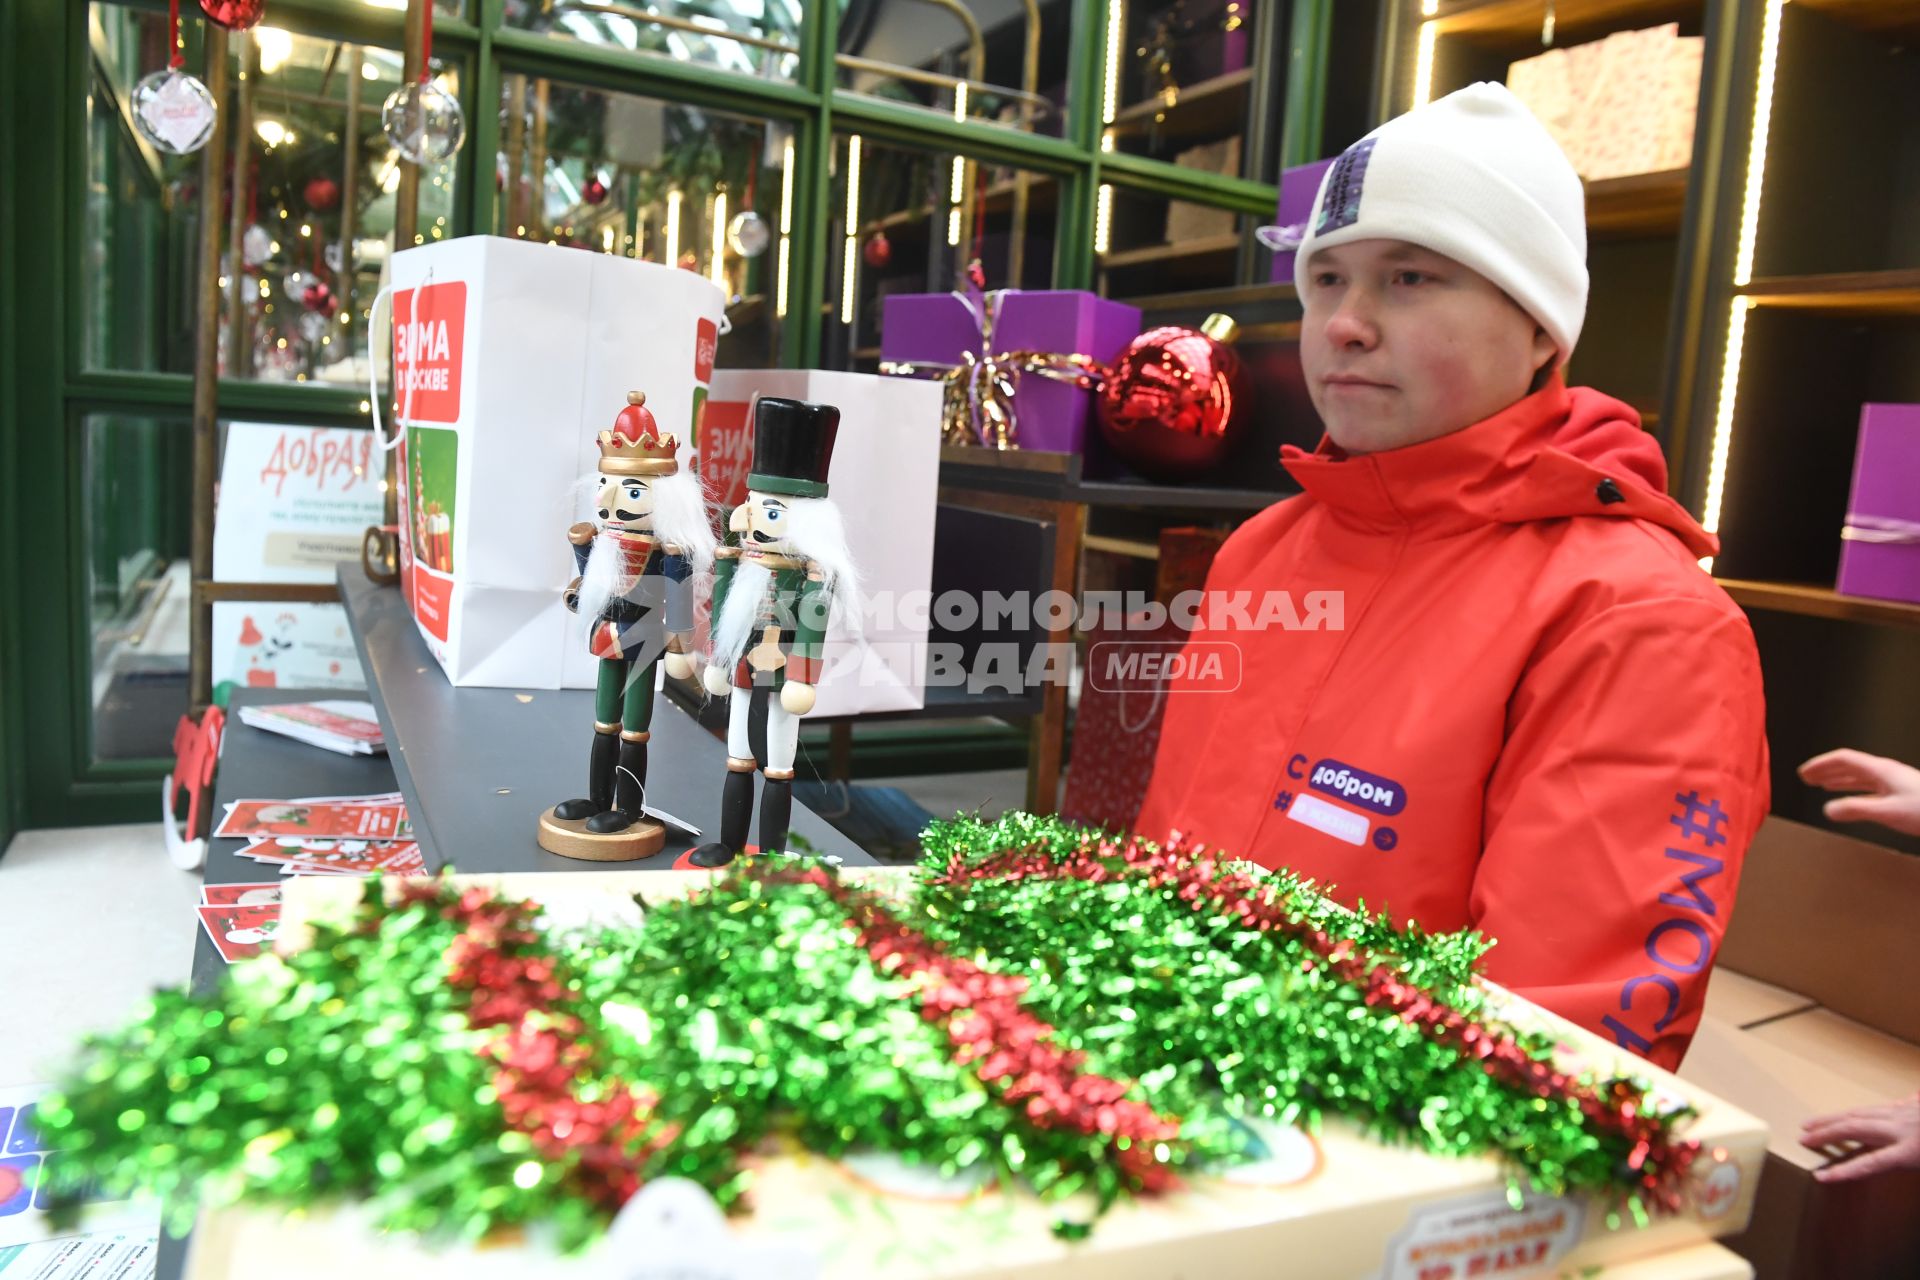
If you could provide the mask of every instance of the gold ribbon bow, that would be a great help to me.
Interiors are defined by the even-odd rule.
[[[934,374],[943,385],[942,434],[945,444],[980,445],[1001,450],[1018,448],[1014,403],[1022,374],[1032,374],[1090,389],[1096,388],[1104,377],[1098,363],[1083,355],[1023,350],[982,356],[965,350],[958,365],[927,362],[881,362],[881,373],[920,376]]]
[[[1106,370],[1088,356],[1025,349],[992,354],[996,316],[1005,290],[987,294],[980,306],[964,294],[958,295],[980,323],[982,353],[962,350],[959,363],[882,361],[880,372],[908,376],[933,376],[943,384],[942,437],[946,444],[985,446],[1001,450],[1019,448],[1014,403],[1022,375],[1031,374],[1093,390],[1103,382]]]

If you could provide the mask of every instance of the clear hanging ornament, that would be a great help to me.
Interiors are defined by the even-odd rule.
[[[244,262],[249,266],[257,266],[267,261],[272,255],[273,243],[271,235],[266,228],[257,223],[246,228],[242,235],[242,254]]]
[[[282,278],[283,295],[289,298],[299,298],[315,279],[306,271],[297,267]]]
[[[323,252],[324,259],[329,269],[337,274],[343,270],[344,262],[344,256],[341,244],[337,242],[333,242],[326,245]]]
[[[457,98],[431,78],[399,87],[387,98],[382,110],[382,125],[387,138],[404,159],[418,165],[436,164],[447,159],[462,145],[465,133],[464,115]]]
[[[136,126],[143,138],[160,150],[177,155],[191,154],[204,146],[213,131],[217,116],[217,107],[211,94],[198,78],[176,66],[169,66],[144,77],[134,88],[132,103]]]
[[[755,258],[764,253],[771,243],[772,233],[766,221],[753,210],[743,210],[732,218],[726,232],[727,242],[736,254],[745,258]]]
[[[322,337],[327,335],[330,327],[329,317],[317,311],[304,311],[298,319],[297,327],[304,340],[309,344],[318,345]]]

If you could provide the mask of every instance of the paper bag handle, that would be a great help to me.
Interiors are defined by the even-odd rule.
[[[398,285],[391,282],[379,289],[368,313],[369,353],[369,405],[374,433],[383,453],[397,448],[403,438],[411,417],[413,390],[411,383],[406,386],[393,433],[390,437],[385,431],[380,408],[381,402],[377,382],[377,362],[372,356],[371,337],[377,330],[377,317],[382,301],[390,299]],[[433,270],[430,265],[416,288],[423,290],[433,282]],[[391,331],[391,301],[388,304],[390,328],[388,346],[391,353],[393,346]],[[393,374],[398,377],[397,352],[392,356]]]

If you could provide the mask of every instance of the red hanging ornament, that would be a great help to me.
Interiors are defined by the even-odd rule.
[[[306,286],[302,294],[302,302],[308,311],[315,312],[330,318],[336,313],[338,303],[328,284],[323,281],[314,281]]]
[[[610,191],[607,184],[597,173],[588,179],[581,189],[582,199],[588,204],[597,205],[605,201]]]
[[[883,232],[874,232],[862,245],[862,259],[868,267],[878,270],[887,267],[891,261],[892,249],[890,241]]]
[[[264,0],[199,0],[200,8],[210,20],[227,29],[237,31],[247,30],[259,23],[264,15]]]
[[[1239,373],[1239,359],[1230,346],[1235,327],[1230,317],[1210,315],[1200,331],[1174,325],[1151,330],[1134,339],[1111,366],[1100,395],[1101,434],[1119,458],[1148,478],[1166,480],[1185,479],[1213,469],[1224,459],[1235,437],[1233,383]]]
[[[677,264],[681,269],[698,272],[698,259],[696,254],[690,250],[681,254]]]
[[[315,177],[306,183],[303,192],[305,202],[312,211],[320,213],[330,212],[338,206],[341,194],[340,185],[332,179],[325,177]]]

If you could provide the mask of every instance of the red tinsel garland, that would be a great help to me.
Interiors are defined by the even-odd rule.
[[[992,879],[1013,882],[1031,878],[1075,878],[1098,882],[1114,878],[1116,861],[1130,874],[1143,874],[1150,885],[1169,888],[1197,911],[1217,911],[1241,926],[1291,938],[1309,950],[1332,975],[1362,990],[1367,1006],[1389,1010],[1433,1041],[1458,1050],[1503,1084],[1548,1100],[1573,1103],[1598,1131],[1619,1136],[1632,1144],[1625,1163],[1639,1175],[1639,1190],[1653,1208],[1675,1213],[1684,1207],[1687,1175],[1702,1152],[1698,1141],[1676,1139],[1662,1118],[1644,1108],[1641,1091],[1628,1081],[1614,1081],[1608,1095],[1530,1054],[1512,1034],[1476,1021],[1411,982],[1389,964],[1368,964],[1350,940],[1337,940],[1307,920],[1290,916],[1284,904],[1248,875],[1206,855],[1203,845],[1187,846],[1181,833],[1174,832],[1164,849],[1132,837],[1121,842],[1093,837],[1060,854],[1039,846],[1010,850],[973,863],[956,854],[939,879],[950,884]]]
[[[443,916],[464,929],[449,948],[449,986],[470,992],[469,1025],[505,1028],[480,1051],[498,1066],[492,1083],[507,1126],[527,1135],[542,1158],[551,1161],[573,1160],[573,1174],[588,1197],[609,1210],[618,1208],[639,1189],[638,1167],[646,1155],[672,1141],[673,1130],[650,1123],[652,1098],[642,1091],[621,1087],[594,1101],[578,1097],[573,1086],[591,1067],[591,1048],[581,1039],[584,1027],[575,1015],[555,1011],[565,994],[550,957],[518,953],[542,940],[531,924],[536,904],[500,900],[485,888],[471,888],[440,907]],[[439,901],[438,888],[411,884],[404,889],[405,901]]]
[[[1107,1137],[1123,1175],[1138,1190],[1161,1191],[1177,1183],[1166,1145],[1179,1137],[1179,1122],[1127,1097],[1128,1084],[1080,1070],[1085,1055],[1054,1043],[1054,1028],[1029,1014],[1019,1002],[1028,985],[1023,977],[988,972],[965,960],[946,954],[937,944],[893,915],[877,895],[854,887],[816,867],[800,871],[765,873],[768,882],[808,883],[820,889],[848,913],[848,923],[878,968],[916,979],[923,1018],[942,1027],[962,1064],[972,1064],[981,1081],[997,1087],[1004,1102],[1022,1106],[1028,1119],[1038,1126]]]

